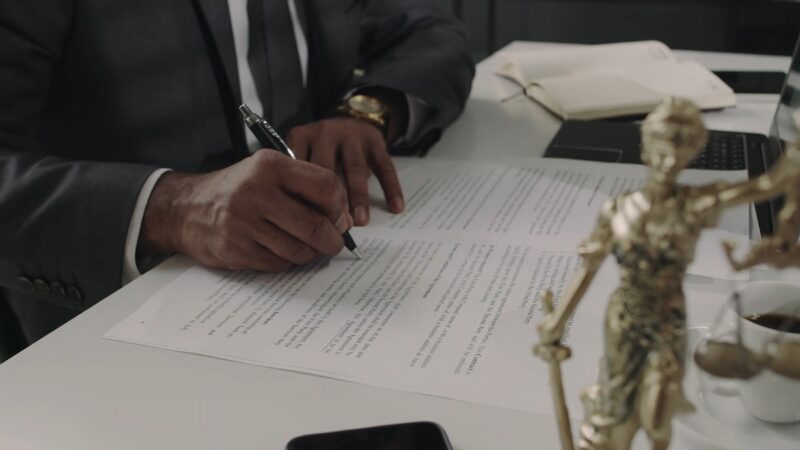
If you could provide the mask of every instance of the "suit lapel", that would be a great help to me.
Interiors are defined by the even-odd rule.
[[[199,5],[201,14],[203,15],[219,56],[220,57],[228,86],[237,102],[241,102],[241,96],[234,43],[228,6],[225,0],[196,0]]]
[[[350,86],[352,75],[352,68],[356,66],[358,57],[358,43],[359,23],[362,13],[356,0],[298,0],[302,5],[309,51],[307,90],[311,97],[312,110],[317,118],[332,113],[332,109],[336,107]]]
[[[226,0],[194,0],[197,6],[198,14],[203,21],[210,38],[208,45],[213,45],[214,48],[208,48],[213,60],[218,60],[221,66],[221,73],[217,72],[222,79],[220,87],[224,105],[226,110],[225,115],[231,136],[234,152],[244,157],[248,154],[242,121],[237,109],[242,101],[233,35],[230,15]]]

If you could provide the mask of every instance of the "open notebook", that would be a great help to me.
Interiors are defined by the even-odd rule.
[[[693,61],[679,61],[667,46],[657,41],[636,42],[568,47],[502,55],[501,63],[496,73],[519,84],[527,95],[563,119],[591,119],[644,114],[648,113],[667,96],[678,96],[690,99],[701,109],[715,109],[734,106],[736,102],[733,90],[706,68]]]

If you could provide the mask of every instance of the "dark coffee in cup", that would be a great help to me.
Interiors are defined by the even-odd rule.
[[[771,329],[789,333],[793,333],[800,334],[800,318],[778,313],[772,313],[760,314],[756,313],[747,315],[745,319],[757,324]]]
[[[746,411],[751,415],[762,420],[775,423],[791,423],[800,422],[800,380],[781,374],[787,372],[782,365],[793,368],[799,359],[790,351],[800,346],[800,312],[800,285],[778,281],[762,281],[748,283],[741,286],[730,296],[740,303],[732,312],[736,321],[733,328],[741,332],[737,337],[747,349],[762,356],[777,357],[765,361],[762,357],[760,363],[769,363],[769,368],[762,367],[758,375],[736,383],[738,395]],[[769,352],[771,348],[775,350],[781,350],[780,356]],[[781,372],[769,369],[773,367],[781,367]]]

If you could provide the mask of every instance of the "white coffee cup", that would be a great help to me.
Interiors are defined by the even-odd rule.
[[[800,310],[800,285],[783,282],[766,281],[749,283],[739,288],[733,295],[739,295],[740,309],[739,324],[741,328],[743,344],[753,352],[763,354],[770,342],[791,341],[800,342],[800,334],[784,332],[755,323],[747,318],[756,314],[761,315],[771,313],[797,317]],[[765,367],[760,373],[751,379],[739,382],[737,391],[744,408],[750,415],[765,421],[777,423],[788,423],[800,421],[800,381],[792,379],[776,373]]]

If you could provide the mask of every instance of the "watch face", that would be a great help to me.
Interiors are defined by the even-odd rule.
[[[363,95],[354,95],[348,99],[348,106],[352,109],[359,112],[367,114],[380,114],[384,112],[384,107],[382,103],[375,98]]]

